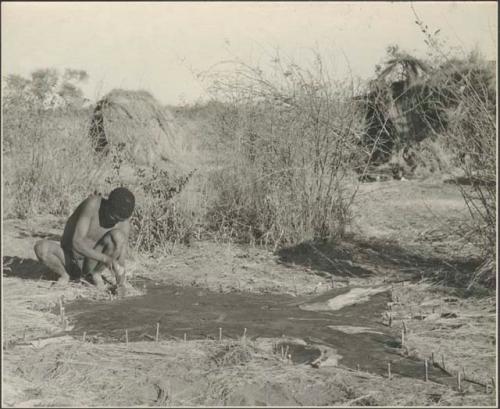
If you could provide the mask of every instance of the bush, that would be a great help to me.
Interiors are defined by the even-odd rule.
[[[38,214],[48,213],[56,215],[68,215],[81,198],[92,191],[101,171],[94,156],[86,134],[88,130],[88,118],[85,111],[75,111],[71,109],[43,110],[34,109],[16,110],[10,107],[3,110],[3,131],[5,140],[4,155],[6,162],[4,167],[5,193],[9,198],[6,214],[22,218]]]
[[[469,286],[479,283],[494,287],[496,283],[496,191],[497,181],[496,172],[497,166],[496,145],[497,141],[496,92],[496,79],[495,75],[496,61],[485,61],[478,52],[473,51],[464,57],[449,57],[443,50],[443,46],[435,34],[431,34],[421,20],[416,16],[419,25],[433,54],[434,69],[429,82],[432,87],[432,102],[443,115],[442,119],[447,125],[441,136],[447,149],[452,155],[455,163],[461,170],[467,185],[459,185],[464,199],[468,207],[472,220],[463,231],[463,235],[480,249],[484,261],[481,266],[472,276]]]
[[[94,157],[87,137],[89,122],[89,110],[82,107],[85,101],[78,84],[87,78],[87,72],[80,70],[66,69],[62,75],[55,69],[42,69],[33,72],[28,78],[16,75],[8,75],[4,79],[2,106],[3,153],[5,161],[4,172],[4,193],[8,196],[6,214],[23,218],[39,213],[49,213],[57,215],[67,215],[84,195],[89,193],[99,176],[100,169]]]
[[[357,154],[355,147],[359,137],[362,119],[353,100],[352,92],[343,84],[335,84],[324,72],[321,59],[317,58],[314,68],[306,70],[294,64],[283,65],[279,58],[274,62],[272,74],[266,75],[261,69],[240,63],[232,63],[227,71],[212,72],[212,91],[215,98],[225,103],[218,105],[213,125],[218,137],[215,166],[208,183],[218,193],[208,211],[208,222],[212,229],[219,229],[239,240],[252,241],[275,247],[311,239],[332,239],[342,234],[350,217],[349,209],[350,197],[346,189],[346,181],[351,174],[352,162]]]
[[[450,124],[444,136],[447,144],[450,148],[469,185],[460,185],[462,195],[467,205],[472,218],[472,222],[464,233],[480,248],[485,261],[482,269],[478,270],[471,283],[478,280],[494,287],[496,278],[496,269],[495,265],[496,255],[496,188],[497,184],[496,171],[497,167],[496,152],[497,131],[496,126],[496,96],[492,97],[490,93],[491,84],[494,80],[494,73],[488,78],[484,64],[479,61],[474,61],[475,69],[460,70],[461,81],[454,83],[447,83],[446,94],[458,103],[453,104],[448,112]]]
[[[135,191],[138,196],[137,205],[132,222],[134,233],[132,239],[135,247],[140,251],[151,252],[158,249],[168,249],[169,244],[174,245],[178,243],[189,244],[196,234],[196,221],[195,212],[179,204],[179,199],[173,200],[174,196],[179,195],[192,176],[193,172],[186,175],[175,177],[165,170],[154,166],[150,169],[140,168],[136,169],[137,182]]]

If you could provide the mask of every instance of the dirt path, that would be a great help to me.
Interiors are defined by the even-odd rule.
[[[3,398],[5,406],[112,405],[265,405],[494,405],[494,396],[486,386],[495,375],[496,307],[494,294],[465,298],[463,293],[437,284],[454,277],[458,280],[474,266],[474,249],[463,242],[452,228],[469,217],[457,189],[450,185],[410,181],[363,184],[354,206],[355,222],[350,236],[341,244],[307,243],[272,254],[261,249],[209,242],[195,243],[191,248],[177,248],[172,255],[150,259],[137,255],[131,260],[129,271],[136,286],[143,279],[175,285],[200,287],[222,292],[244,291],[295,295],[320,294],[334,287],[393,285],[393,302],[387,312],[387,326],[391,315],[391,328],[398,337],[404,322],[407,329],[404,353],[424,358],[445,356],[446,369],[453,373],[465,368],[466,378],[485,384],[483,388],[464,380],[462,391],[429,382],[398,377],[388,378],[334,366],[292,365],[271,347],[277,340],[243,341],[192,341],[130,342],[128,348],[121,344],[100,344],[100,339],[61,337],[53,342],[39,340],[64,334],[64,324],[54,311],[62,296],[64,304],[77,298],[103,300],[111,297],[76,282],[63,289],[52,287],[49,274],[34,260],[33,245],[40,238],[57,239],[62,229],[62,220],[50,216],[29,221],[3,220],[3,357],[4,361]]]

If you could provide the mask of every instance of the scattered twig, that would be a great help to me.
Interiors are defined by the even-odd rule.
[[[91,288],[95,287],[94,286],[84,279],[82,278],[80,278],[80,282],[86,286]]]
[[[61,325],[64,325],[64,309],[63,302],[63,298],[62,295],[59,299],[59,305],[60,315]]]
[[[170,356],[172,355],[167,353],[153,352],[136,350],[130,350],[129,348],[128,352],[141,355],[145,355],[164,356]]]
[[[446,370],[444,363],[444,356],[442,356],[442,364],[440,364],[436,361],[433,361],[433,366],[438,368],[442,371],[449,376],[452,376],[452,374]]]
[[[93,362],[82,361],[66,360],[62,360],[58,359],[57,362],[60,363],[69,364],[82,365],[95,366],[100,368],[101,369],[120,370],[125,371],[130,370],[133,368],[128,368],[125,366],[117,367],[119,366],[114,366],[102,365],[102,362],[95,363]]]
[[[371,397],[371,392],[370,394],[364,395],[360,397],[353,399],[345,403],[346,406],[348,406],[352,404],[360,401],[369,397]]]
[[[465,374],[463,374],[462,379],[464,381],[475,384],[479,386],[481,386],[485,387],[489,384],[487,382],[483,382],[477,379],[473,378],[469,376],[465,376]]]

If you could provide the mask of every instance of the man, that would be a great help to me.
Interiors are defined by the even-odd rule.
[[[98,288],[103,289],[102,270],[106,267],[115,274],[116,280],[118,286],[125,284],[125,278],[124,264],[128,243],[130,228],[129,219],[133,212],[135,205],[135,196],[125,187],[120,187],[113,190],[109,195],[108,200],[97,194],[91,195],[82,202],[68,219],[60,243],[46,240],[39,240],[35,245],[34,250],[38,259],[53,271],[59,275],[58,284],[67,284],[71,276],[91,276],[94,283]]]

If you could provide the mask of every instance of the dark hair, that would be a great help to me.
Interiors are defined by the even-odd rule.
[[[122,219],[126,219],[130,217],[134,211],[135,203],[135,198],[133,194],[128,189],[123,187],[120,187],[113,190],[109,195],[108,200],[108,204],[111,211],[116,215]]]

